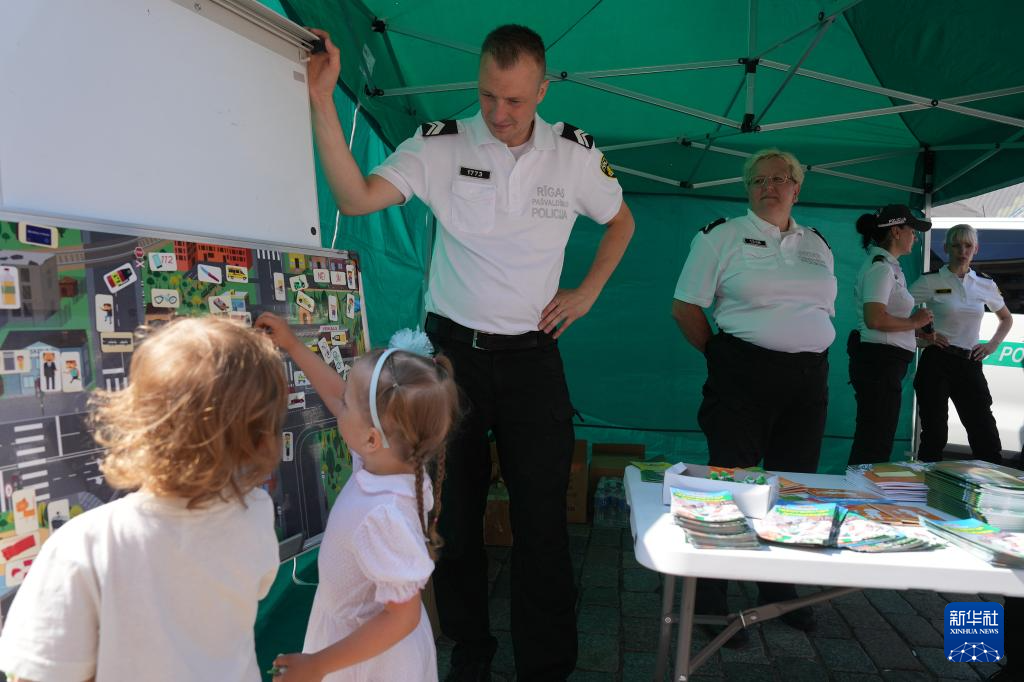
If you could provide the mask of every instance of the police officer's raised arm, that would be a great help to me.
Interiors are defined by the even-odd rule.
[[[321,162],[334,198],[341,212],[346,215],[362,215],[374,212],[405,201],[404,195],[389,181],[377,175],[365,176],[352,155],[345,138],[333,100],[333,94],[340,72],[340,51],[324,30],[309,29],[324,40],[326,51],[311,55],[308,67],[308,84],[315,138]]]

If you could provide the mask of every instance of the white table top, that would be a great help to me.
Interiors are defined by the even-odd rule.
[[[866,553],[835,549],[808,549],[765,544],[757,550],[696,549],[686,541],[684,530],[674,523],[667,505],[662,505],[662,484],[641,482],[639,469],[631,466],[625,469],[625,491],[632,512],[630,520],[637,561],[644,566],[664,574],[683,576],[887,589],[926,589],[945,592],[998,594],[1009,596],[1024,596],[1024,570],[997,568],[957,547],[918,552]],[[812,487],[831,488],[850,488],[844,476],[784,473],[785,477]]]

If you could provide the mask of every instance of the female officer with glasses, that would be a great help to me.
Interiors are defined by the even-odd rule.
[[[793,154],[766,148],[749,158],[742,169],[750,206],[745,216],[710,224],[695,236],[674,293],[673,315],[687,341],[706,356],[708,372],[697,420],[707,439],[711,466],[748,467],[763,461],[767,470],[816,472],[824,430],[827,404],[828,348],[836,335],[831,321],[837,289],[831,249],[817,230],[799,225],[790,215],[801,189],[804,171]],[[762,602],[796,597],[792,586],[761,585]],[[784,615],[783,620],[804,630],[814,626],[809,608]],[[709,307],[719,331],[713,335],[703,309]]]
[[[897,258],[912,252],[916,232],[930,230],[930,222],[918,219],[904,205],[889,205],[872,214],[864,214],[857,219],[856,227],[867,255],[858,275],[854,289],[859,326],[850,333],[847,347],[850,358],[849,373],[857,404],[856,426],[849,464],[879,463],[889,461],[899,417],[903,379],[916,347],[915,331],[932,322],[932,312],[923,308],[912,314],[914,302]]]
[[[971,269],[971,261],[979,250],[978,232],[968,224],[958,224],[947,231],[944,245],[949,262],[937,272],[923,275],[909,289],[916,302],[929,305],[935,316],[935,338],[922,353],[914,383],[919,406],[921,433],[918,458],[923,461],[939,461],[947,442],[948,400],[952,400],[963,425],[974,457],[996,463],[1001,463],[1001,443],[995,419],[991,411],[992,399],[982,368],[982,361],[998,347],[1012,327],[1013,319],[995,282],[988,276]],[[988,343],[979,343],[980,329],[986,305],[1000,320]]]

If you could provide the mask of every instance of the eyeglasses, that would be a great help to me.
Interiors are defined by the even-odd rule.
[[[773,176],[758,176],[751,179],[747,184],[751,187],[755,187],[762,188],[766,186],[778,186],[786,184],[793,180],[790,176],[775,175]]]

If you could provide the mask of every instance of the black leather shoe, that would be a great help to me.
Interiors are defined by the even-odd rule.
[[[497,648],[497,640],[492,637],[487,640],[471,645],[457,643],[452,653],[450,669],[443,682],[489,682],[491,678],[491,663]]]
[[[812,608],[808,606],[787,613],[780,616],[780,620],[794,628],[806,632],[813,631],[816,627],[816,619]]]

